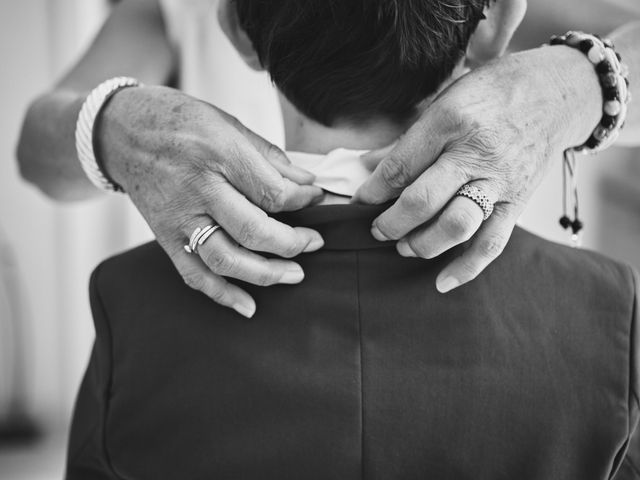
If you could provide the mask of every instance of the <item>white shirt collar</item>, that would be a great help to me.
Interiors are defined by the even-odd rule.
[[[287,156],[294,165],[313,173],[316,177],[314,185],[318,186],[328,193],[327,197],[323,203],[348,203],[350,198],[354,195],[359,186],[372,174],[359,157],[368,150],[350,150],[342,148],[338,148],[325,155],[314,154],[299,152],[287,152]]]

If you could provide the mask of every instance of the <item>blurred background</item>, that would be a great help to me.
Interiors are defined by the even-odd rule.
[[[62,477],[66,434],[74,399],[94,337],[87,292],[89,274],[99,261],[112,254],[151,238],[146,226],[124,196],[115,195],[79,204],[56,204],[20,179],[14,153],[21,122],[29,102],[52,85],[86,47],[109,11],[110,3],[106,0],[23,0],[3,3],[0,19],[0,193],[0,479],[58,479]],[[581,204],[585,225],[584,245],[640,267],[640,150],[617,148],[593,158],[581,158],[580,178]],[[520,220],[523,226],[549,239],[568,243],[568,234],[559,227],[557,221],[562,212],[561,163],[559,159]],[[534,46],[544,42],[550,33],[560,33],[567,29],[563,23],[554,24],[555,10],[571,8],[570,2],[537,1],[549,3],[549,18],[533,18],[519,36],[518,47]],[[251,126],[255,115],[270,116],[242,104],[242,83],[233,82],[237,95],[225,97],[225,107]],[[603,25],[575,10],[573,27],[604,34],[615,25]],[[234,79],[234,69],[244,68],[229,55],[227,75]],[[272,141],[281,143],[281,131],[261,131]],[[621,25],[625,17],[622,6],[618,17]],[[228,48],[221,39],[220,49]]]

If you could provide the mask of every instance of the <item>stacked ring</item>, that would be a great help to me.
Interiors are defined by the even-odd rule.
[[[222,228],[216,224],[211,224],[204,227],[197,227],[193,232],[190,237],[188,244],[184,246],[185,251],[190,254],[194,253],[197,254],[198,252],[198,247],[203,245],[210,236],[216,231]]]
[[[457,191],[456,196],[460,196],[468,198],[475,202],[483,211],[483,220],[487,220],[492,213],[494,208],[494,203],[490,200],[488,196],[483,193],[481,189],[474,185],[469,184],[465,184]]]

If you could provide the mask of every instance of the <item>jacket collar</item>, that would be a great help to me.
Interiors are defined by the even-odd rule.
[[[385,210],[391,204],[377,205],[347,204],[349,205],[319,205],[292,212],[281,213],[274,215],[275,219],[294,227],[307,227],[318,231],[322,236],[325,242],[324,249],[333,250],[346,250],[380,248],[395,245],[393,241],[381,242],[372,237],[370,230],[373,220]]]

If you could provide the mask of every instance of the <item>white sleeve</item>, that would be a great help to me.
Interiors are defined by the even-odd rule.
[[[179,0],[158,0],[159,5],[161,10],[168,38],[174,49],[179,50],[180,43],[184,22],[184,14],[186,6]]]

